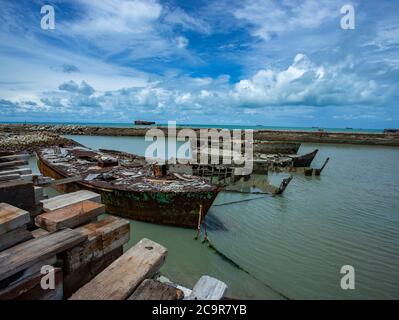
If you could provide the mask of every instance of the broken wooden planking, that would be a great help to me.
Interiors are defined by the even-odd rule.
[[[67,229],[21,243],[4,251],[0,252],[0,281],[16,273],[33,265],[39,261],[50,257],[54,255],[67,250],[85,241],[87,237],[71,229]]]
[[[6,203],[0,203],[0,235],[4,234],[20,227],[24,226],[30,222],[30,214],[26,211]]]
[[[101,203],[101,196],[98,194],[91,191],[83,190],[74,192],[60,195],[49,199],[43,200],[40,202],[43,204],[43,208],[45,212],[53,211],[64,207],[73,204],[88,200],[96,202]]]
[[[39,227],[51,232],[65,228],[74,228],[90,221],[94,219],[100,215],[105,213],[105,206],[102,204],[88,200],[86,200],[81,202],[72,204],[56,210],[50,212],[44,213],[40,215],[35,218],[35,224]]]
[[[70,300],[123,300],[129,297],[132,293],[144,279],[148,278],[153,276],[163,264],[167,254],[166,248],[148,239],[144,238],[138,243],[88,283],[71,296]]]
[[[206,275],[201,277],[195,285],[190,296],[189,295],[188,300],[220,300],[225,294],[227,290],[227,285],[223,282],[219,280]]]
[[[151,279],[145,279],[138,287],[128,299],[129,300],[181,300],[185,297],[183,291],[177,288],[167,284]]]

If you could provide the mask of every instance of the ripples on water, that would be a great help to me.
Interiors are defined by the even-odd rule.
[[[209,229],[209,237],[217,249],[248,272],[241,271],[200,242],[193,239],[195,231],[154,225],[132,221],[132,236],[131,245],[143,237],[148,237],[168,247],[169,256],[163,270],[165,274],[187,286],[192,286],[201,274],[209,274],[219,278],[229,284],[229,296],[244,298],[279,298],[278,292],[292,299],[336,299],[399,298],[399,259],[398,255],[399,233],[399,148],[303,144],[299,153],[305,153],[316,148],[321,149],[313,165],[319,167],[328,155],[331,159],[321,177],[306,177],[297,173],[283,196],[264,198],[232,205],[212,207],[210,211],[228,231],[217,228]],[[111,148],[142,154],[146,144],[141,138],[121,137],[96,137],[72,136],[79,142],[93,148]],[[341,267],[348,264],[354,266],[356,273],[356,290],[345,290],[340,289]],[[259,196],[222,193],[214,202],[219,204]],[[280,180],[281,176],[270,175],[270,180]]]

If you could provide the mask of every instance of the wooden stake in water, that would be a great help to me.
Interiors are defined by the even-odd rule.
[[[200,205],[199,214],[198,221],[197,230],[197,234],[195,238],[195,240],[197,240],[199,236],[200,232],[201,225],[202,213],[202,204]]]

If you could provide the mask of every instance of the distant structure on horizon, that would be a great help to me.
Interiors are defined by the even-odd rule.
[[[155,122],[151,121],[136,120],[134,123],[136,125],[152,125],[156,124]]]
[[[384,129],[384,133],[399,133],[399,129],[394,129],[390,128],[392,129]]]

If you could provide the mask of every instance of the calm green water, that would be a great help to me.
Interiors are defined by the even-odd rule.
[[[210,240],[218,250],[246,271],[240,269],[199,241],[194,241],[195,231],[132,221],[132,245],[145,236],[166,246],[170,251],[162,272],[173,280],[191,288],[201,275],[206,274],[219,278],[229,285],[229,296],[239,298],[271,299],[285,296],[292,299],[383,299],[399,299],[399,148],[306,144],[301,147],[300,154],[319,147],[320,151],[313,166],[318,167],[328,155],[331,159],[321,177],[305,177],[297,173],[283,196],[271,197],[235,194],[220,194],[210,212],[209,217],[216,216],[224,226],[226,230],[208,230]],[[77,141],[91,148],[111,148],[143,155],[146,144],[142,138],[126,137],[102,137],[70,136]],[[341,290],[340,285],[340,268],[344,265],[352,265],[355,269],[355,290]],[[229,205],[215,205],[249,198],[261,198],[255,200]],[[272,175],[269,179],[278,182],[282,175]]]

